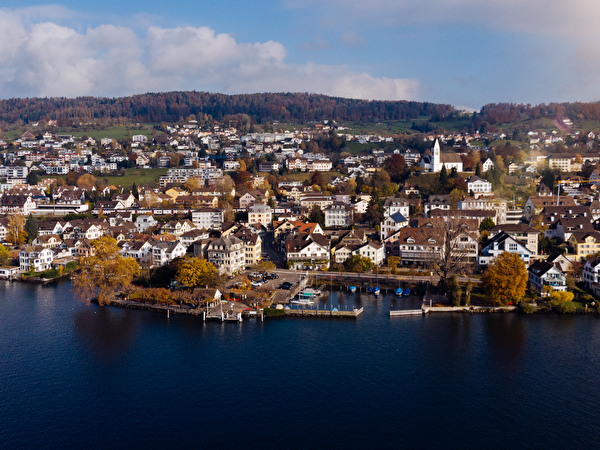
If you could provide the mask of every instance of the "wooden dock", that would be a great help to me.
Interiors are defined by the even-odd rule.
[[[355,319],[359,317],[363,312],[362,306],[360,309],[356,309],[343,311],[339,311],[324,309],[313,309],[309,308],[299,309],[294,309],[286,310],[286,315],[294,317],[333,318],[351,318]]]
[[[406,309],[404,310],[391,310],[389,315],[391,316],[389,317],[409,316],[414,315],[422,315],[426,313],[427,311],[423,309],[412,309],[410,310]]]

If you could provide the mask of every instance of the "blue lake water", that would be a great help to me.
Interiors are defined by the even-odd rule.
[[[368,295],[332,293],[331,303],[340,307],[364,306],[364,315],[357,320],[287,318],[245,322],[241,324],[202,323],[200,319],[86,305],[73,299],[69,283],[47,286],[0,282],[0,449],[69,448],[303,448],[597,448],[600,424],[598,375],[600,371],[600,318],[595,316],[521,315],[517,314],[443,315],[388,318],[389,309],[418,304],[418,299],[396,299],[393,294],[376,299]]]

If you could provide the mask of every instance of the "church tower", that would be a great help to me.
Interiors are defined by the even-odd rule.
[[[432,172],[440,172],[442,168],[440,147],[438,138],[436,140],[433,148],[432,163]]]

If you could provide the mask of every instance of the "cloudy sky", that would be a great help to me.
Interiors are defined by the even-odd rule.
[[[193,0],[105,0],[97,2],[66,1],[59,3],[30,0],[0,1],[0,98],[43,96],[121,96],[156,91],[193,90],[229,93],[270,92],[307,92],[370,99],[430,101],[477,109],[489,102],[546,103],[554,101],[598,101],[600,95],[600,2],[589,0],[505,0],[496,3],[489,0],[243,0],[215,1]]]

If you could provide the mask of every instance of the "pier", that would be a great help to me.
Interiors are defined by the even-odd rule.
[[[363,314],[363,309],[362,307],[358,309],[348,310],[342,310],[342,311],[330,309],[307,308],[297,309],[292,309],[286,310],[286,315],[294,317],[329,318],[349,318],[356,319]]]
[[[406,316],[417,315],[423,315],[427,313],[427,309],[406,309],[404,310],[393,310],[389,312],[390,317]]]

